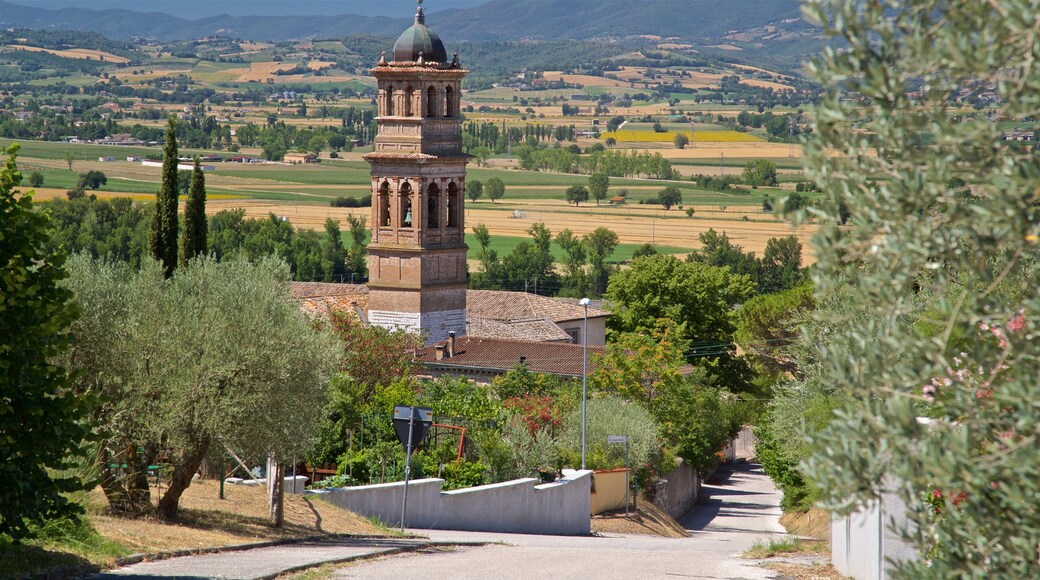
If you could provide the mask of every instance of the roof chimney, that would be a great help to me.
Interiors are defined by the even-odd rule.
[[[437,344],[435,347],[435,360],[443,360],[445,353],[445,345],[441,344]]]
[[[454,356],[455,350],[455,331],[449,331],[448,336],[447,348],[448,350],[448,357],[450,358]]]

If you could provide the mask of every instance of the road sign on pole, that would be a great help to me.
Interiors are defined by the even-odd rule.
[[[626,492],[625,496],[626,510],[626,518],[629,514],[629,499],[630,477],[629,454],[629,439],[627,435],[612,435],[607,437],[608,444],[625,444],[625,455],[626,477]]]
[[[394,406],[393,421],[396,433],[405,447],[406,457],[404,489],[400,525],[401,529],[405,529],[408,490],[410,475],[410,456],[428,432],[432,424],[432,409],[407,406]]]

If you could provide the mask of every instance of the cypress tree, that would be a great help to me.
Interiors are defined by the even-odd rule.
[[[151,241],[152,256],[162,262],[166,278],[171,277],[177,266],[178,252],[177,238],[178,234],[178,207],[179,191],[177,182],[178,156],[178,149],[176,137],[176,119],[171,116],[168,121],[163,160],[161,189],[157,193],[157,206],[152,230]]]
[[[186,261],[207,253],[207,221],[205,213],[206,195],[204,174],[201,168],[199,157],[195,156],[190,188],[185,208],[185,229],[183,243],[183,256]]]

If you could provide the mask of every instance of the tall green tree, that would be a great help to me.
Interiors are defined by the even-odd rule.
[[[742,173],[742,178],[745,184],[753,186],[773,186],[777,185],[777,165],[772,161],[761,159],[747,161]]]
[[[179,195],[177,170],[178,166],[178,150],[175,118],[171,116],[168,121],[165,144],[163,154],[162,181],[161,187],[157,194],[156,208],[151,235],[151,252],[154,259],[161,261],[166,278],[172,277],[178,263],[178,205]]]
[[[620,270],[612,276],[605,296],[615,304],[613,314],[608,320],[609,328],[619,332],[652,332],[658,319],[672,319],[684,329],[683,339],[690,343],[687,358],[690,362],[708,366],[710,371],[718,380],[718,385],[736,392],[747,388],[750,371],[741,357],[737,357],[732,342],[735,329],[731,312],[736,304],[741,304],[753,295],[754,283],[746,276],[733,274],[728,269],[691,262],[683,262],[672,256],[658,255],[636,259],[628,269]]]
[[[503,181],[497,177],[489,179],[483,185],[484,193],[493,203],[497,200],[502,198],[505,195],[506,187]]]
[[[576,207],[580,205],[581,202],[587,202],[589,198],[589,190],[585,186],[575,185],[569,187],[565,192],[565,198],[568,203],[573,203]]]
[[[0,174],[0,326],[0,478],[4,483],[0,488],[0,534],[20,539],[31,535],[31,525],[76,512],[78,506],[69,503],[64,494],[85,488],[83,481],[60,471],[71,467],[70,460],[85,453],[81,445],[91,429],[87,399],[77,397],[70,387],[68,370],[52,360],[68,349],[71,337],[69,328],[77,316],[72,293],[58,284],[67,277],[63,253],[48,249],[50,225],[47,214],[35,209],[31,193],[21,194],[17,191],[21,178],[16,165],[17,145],[5,150],[9,156]]]
[[[478,180],[467,180],[465,187],[465,191],[466,195],[472,202],[476,202],[483,194],[483,190],[484,188],[483,183]]]
[[[366,217],[349,214],[347,220],[351,242],[351,247],[347,249],[346,262],[349,273],[356,275],[362,278],[367,277],[367,256],[368,232],[366,226]]]
[[[208,231],[206,213],[205,215],[206,201],[205,178],[197,155],[194,160],[194,167],[191,177],[191,184],[185,207],[185,229],[183,243],[183,255],[185,260],[189,260],[207,253],[207,237]]]
[[[818,261],[814,276],[820,298],[831,297],[846,285],[850,304],[834,329],[848,337],[843,348],[821,352],[824,380],[851,400],[814,439],[814,453],[804,469],[819,487],[827,506],[844,512],[877,498],[884,489],[896,493],[905,504],[909,525],[892,530],[908,540],[921,557],[890,564],[894,578],[1040,578],[1040,453],[1036,453],[1040,428],[1040,343],[1038,339],[1040,262],[1037,152],[1003,142],[1005,124],[1031,124],[1040,108],[1040,70],[1037,66],[1037,3],[1031,0],[862,2],[849,0],[809,0],[802,9],[808,19],[841,41],[842,50],[828,50],[808,68],[823,88],[807,143],[806,172],[829,200],[817,217],[822,224],[837,224],[842,203],[854,217],[845,228],[827,225],[814,239]],[[991,87],[995,114],[965,114],[964,87]],[[966,188],[950,188],[954,179],[964,180]],[[915,321],[922,301],[928,309]]]
[[[555,241],[564,252],[563,262],[565,270],[565,277],[562,293],[574,297],[585,297],[588,292],[588,276],[585,270],[587,259],[587,253],[585,245],[580,237],[574,235],[570,229],[564,229],[557,234]]]
[[[345,272],[347,252],[343,245],[339,221],[331,218],[327,218],[324,225],[326,236],[323,252],[323,268],[326,273],[325,282],[331,282],[340,281]]]
[[[599,205],[600,201],[606,198],[609,188],[610,177],[603,173],[593,173],[589,178],[589,184],[588,188],[591,195],[596,201],[597,205]]]
[[[607,286],[612,270],[606,263],[607,259],[611,256],[619,243],[619,239],[616,233],[604,227],[599,227],[583,237],[583,243],[591,266],[590,277],[590,284],[592,292],[598,296],[606,291]]]

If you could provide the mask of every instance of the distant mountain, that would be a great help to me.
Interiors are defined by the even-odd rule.
[[[673,36],[691,40],[721,37],[732,31],[748,29],[799,16],[799,0],[493,0],[485,4],[466,9],[445,10],[429,14],[427,23],[447,40],[549,40],[605,38],[645,35]],[[123,40],[132,36],[149,36],[164,40],[179,40],[221,34],[256,40],[278,41],[305,38],[329,38],[361,33],[394,37],[410,24],[411,17],[394,18],[351,15],[329,16],[241,16],[221,15],[195,20],[153,12],[146,13],[120,9],[98,10],[83,8],[44,9],[0,1],[0,26],[89,30]]]
[[[494,0],[486,4],[465,10],[445,11],[437,14],[436,32],[450,38],[469,40],[505,40],[536,39],[551,40],[654,35],[692,40],[722,36],[731,31],[757,27],[776,21],[800,17],[800,0]]]

